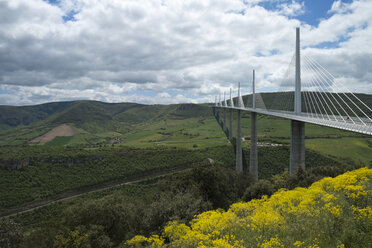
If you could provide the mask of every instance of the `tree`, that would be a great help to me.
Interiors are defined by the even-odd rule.
[[[15,223],[12,219],[6,218],[2,218],[4,219],[0,219],[0,247],[5,248],[11,248],[18,247],[22,240],[23,236],[22,227],[17,223]]]

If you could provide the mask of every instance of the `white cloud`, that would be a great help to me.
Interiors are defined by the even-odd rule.
[[[356,90],[365,91],[372,78],[367,65],[372,57],[369,47],[372,38],[371,1],[363,0],[347,4],[335,2],[329,12],[330,17],[321,21],[317,28],[293,18],[303,13],[304,7],[302,2],[293,1],[281,2],[277,10],[268,10],[256,4],[263,1],[251,1],[245,2],[238,0],[203,1],[193,0],[180,1],[152,0],[137,1],[125,0],[61,0],[57,6],[41,0],[0,0],[0,86],[0,104],[28,104],[52,101],[84,98],[107,101],[131,101],[156,104],[155,98],[142,93],[150,91],[155,95],[163,94],[160,103],[213,101],[214,95],[220,92],[228,92],[230,87],[236,87],[240,81],[245,92],[249,92],[252,69],[256,69],[258,90],[268,91],[278,86],[294,51],[294,31],[296,26],[302,25],[302,43],[307,47],[303,52],[310,54],[340,78],[352,78]],[[336,42],[338,46],[329,48],[309,48],[326,42]],[[166,96],[168,91],[180,92],[173,97]],[[65,21],[66,17],[72,15],[73,19]],[[6,88],[6,94],[1,92]]]
[[[297,16],[305,13],[305,7],[304,2],[299,3],[294,0],[293,0],[289,3],[283,3],[279,5],[279,9],[278,13],[282,14],[286,16]]]

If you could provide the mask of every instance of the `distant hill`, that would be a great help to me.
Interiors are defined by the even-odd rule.
[[[213,141],[210,137],[216,138],[217,144],[221,129],[216,128],[217,123],[214,118],[209,104],[182,104],[160,105],[148,105],[133,103],[107,103],[96,101],[72,101],[70,102],[57,102],[31,106],[0,106],[0,145],[24,145],[35,139],[40,141],[42,135],[61,125],[65,124],[77,131],[75,136],[57,136],[51,141],[46,143],[50,145],[98,145],[122,143],[127,145],[146,146],[166,144],[170,145],[183,143],[185,146],[204,145]],[[267,107],[280,106],[275,102],[285,99],[293,99],[293,92],[283,92],[281,93],[261,93],[260,95]],[[356,94],[367,106],[372,106],[372,96],[365,94]],[[243,96],[246,106],[251,100],[251,96]],[[336,97],[334,94],[327,97]],[[345,102],[349,101],[346,96]],[[303,109],[306,104],[302,103]]]
[[[177,118],[187,118],[200,116],[209,114],[208,109],[206,105],[188,104],[158,105],[147,105],[132,103],[107,103],[96,101],[73,101],[69,102],[55,102],[29,106],[10,106],[0,105],[0,126],[5,127],[16,127],[22,125],[27,126],[45,120],[51,123],[59,124],[64,123],[73,123],[78,126],[90,121],[99,122],[106,122],[115,121],[133,123],[139,123],[150,119],[162,117]]]
[[[53,102],[39,105],[27,106],[10,106],[0,105],[0,126],[5,127],[15,127],[21,125],[29,125],[38,121],[47,119],[47,118],[68,108],[72,106],[76,102]]]
[[[78,129],[81,134],[79,137],[94,143],[98,142],[107,142],[108,137],[112,138],[116,135],[122,134],[131,130],[131,125],[153,122],[157,122],[163,120],[181,120],[190,118],[211,116],[211,110],[207,104],[183,104],[161,105],[148,105],[132,103],[107,103],[96,101],[73,101],[69,102],[57,102],[31,106],[0,106],[0,145],[9,144],[25,144],[34,139],[46,133],[57,126],[64,124],[68,124]],[[90,134],[95,135],[95,141],[90,137],[85,137]],[[64,140],[63,144],[67,144]]]

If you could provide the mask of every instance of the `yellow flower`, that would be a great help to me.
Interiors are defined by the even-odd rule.
[[[334,223],[349,212],[353,210],[355,223],[361,220],[359,224],[367,225],[367,229],[372,226],[371,189],[372,169],[362,168],[333,178],[326,178],[314,183],[308,188],[297,188],[293,190],[287,190],[281,189],[270,197],[265,196],[261,199],[233,204],[228,211],[220,210],[208,211],[198,215],[187,225],[176,222],[171,222],[164,228],[163,235],[168,238],[170,242],[169,247],[230,247],[234,248],[243,247],[259,247],[263,248],[278,247],[284,247],[284,244],[291,244],[295,247],[302,248],[318,248],[328,242],[330,237],[323,237],[335,230],[325,230],[331,226],[323,223]],[[145,246],[150,247],[160,247],[165,244],[163,238],[156,236],[147,237],[137,236],[127,242],[128,246],[135,247]],[[336,248],[344,248],[343,243]],[[300,236],[307,240],[301,240]]]
[[[275,238],[271,238],[270,240],[265,242],[260,245],[260,247],[265,248],[284,248],[284,246],[276,236]]]
[[[305,242],[299,241],[297,241],[293,244],[297,247],[301,247]]]

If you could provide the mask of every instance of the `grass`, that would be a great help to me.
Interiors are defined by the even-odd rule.
[[[367,140],[371,140],[371,138],[357,137],[339,137],[341,138],[329,139],[324,138],[310,139],[306,140],[306,147],[322,154],[330,155],[335,156],[340,158],[349,159],[351,158],[356,161],[363,165],[369,165],[372,161],[372,148],[368,146]]]
[[[328,156],[335,157],[339,160],[350,159],[357,163],[367,165],[372,162],[372,146],[367,144],[368,142],[372,143],[372,137],[351,132],[310,124],[305,124],[305,144],[306,148],[318,152],[323,155]],[[279,143],[286,145],[290,143],[290,120],[267,116],[258,115],[257,122],[257,128],[258,142]],[[243,113],[242,118],[242,136],[249,138],[250,136],[250,113]],[[233,116],[233,135],[236,136],[236,112]],[[247,148],[250,144],[249,139],[243,142],[243,147]],[[229,115],[227,111],[227,123],[229,123]]]
[[[174,146],[182,148],[194,148],[195,145],[200,148],[212,147],[228,143],[223,132],[222,132],[214,118],[190,118],[182,120],[172,119],[155,121],[134,126],[133,131],[123,136],[124,144],[126,145],[138,147],[150,147],[162,145],[165,146]]]

